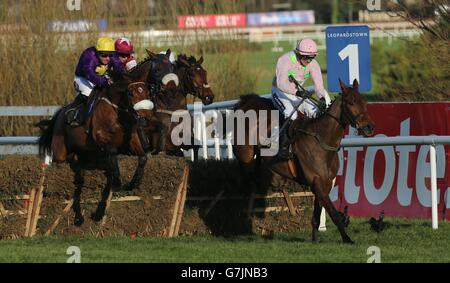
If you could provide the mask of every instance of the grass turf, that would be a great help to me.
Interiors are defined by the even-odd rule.
[[[380,248],[381,254],[381,262],[450,262],[450,222],[441,222],[438,230],[432,230],[430,221],[386,219],[387,227],[383,232],[377,233],[371,230],[367,220],[352,218],[348,231],[350,236],[357,244],[349,245],[342,244],[337,229],[332,223],[328,222],[328,231],[319,233],[319,244],[310,243],[310,231],[308,230],[292,234],[277,234],[271,239],[255,236],[241,236],[229,238],[206,236],[201,236],[170,238],[139,238],[133,239],[126,237],[95,238],[91,237],[37,237],[29,239],[9,240],[0,241],[0,262],[65,262],[69,256],[66,252],[69,246],[78,246],[81,251],[81,262],[243,262],[348,262],[365,263],[370,256],[367,252],[369,247],[376,246]]]

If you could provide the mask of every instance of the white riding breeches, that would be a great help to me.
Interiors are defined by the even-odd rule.
[[[293,115],[289,118],[294,121],[297,117],[297,110],[310,118],[315,118],[320,111],[317,106],[313,101],[309,99],[305,99],[301,105],[299,105],[302,99],[302,98],[294,95],[288,94],[275,87],[272,87],[272,100],[275,106],[284,114],[285,118],[288,118],[291,114]],[[331,100],[327,92],[325,90],[325,99],[328,106],[330,104]]]
[[[74,84],[75,90],[79,93],[88,97],[91,93],[95,85],[84,77],[75,76],[74,80]]]

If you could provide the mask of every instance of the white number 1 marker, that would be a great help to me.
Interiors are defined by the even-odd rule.
[[[359,75],[359,66],[358,45],[356,44],[349,44],[343,49],[338,53],[342,61],[344,61],[348,56],[349,60],[349,80],[350,85],[356,78],[360,82]]]

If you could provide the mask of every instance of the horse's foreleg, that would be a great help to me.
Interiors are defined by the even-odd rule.
[[[107,183],[102,192],[101,200],[100,201],[95,212],[91,215],[91,219],[97,222],[102,220],[106,210],[107,202],[112,187],[113,179],[114,178],[110,172],[106,172],[105,174],[107,177]]]
[[[107,147],[106,150],[108,154],[107,161],[107,170],[106,175],[110,177],[107,177],[112,179],[108,179],[109,184],[110,184],[113,191],[119,191],[121,188],[120,170],[119,169],[117,155],[117,148],[113,147]]]
[[[316,197],[314,200],[314,206],[312,218],[311,222],[312,228],[312,242],[317,242],[318,230],[320,223],[320,219],[321,207]]]
[[[147,158],[146,155],[142,155],[144,156],[138,156],[138,164],[132,179],[127,185],[125,185],[123,189],[126,190],[133,190],[133,189],[138,187],[141,183],[144,172],[145,167],[147,162]]]
[[[342,219],[338,213],[331,200],[328,194],[329,190],[326,189],[326,185],[318,178],[315,178],[313,182],[313,190],[315,193],[317,199],[318,197],[319,204],[324,207],[331,218],[333,222],[337,227],[341,235],[343,242],[352,244],[354,243],[350,238],[346,232]],[[320,209],[319,211],[319,223],[320,221]],[[331,187],[331,182],[328,186]]]
[[[97,222],[101,220],[105,214],[107,204],[107,200],[111,191],[115,188],[121,188],[120,173],[118,165],[117,155],[113,154],[113,155],[110,154],[107,159],[108,165],[107,169],[105,173],[107,180],[106,185],[102,191],[101,199],[97,207],[96,212],[91,215],[91,219]],[[110,148],[108,153],[114,153]]]

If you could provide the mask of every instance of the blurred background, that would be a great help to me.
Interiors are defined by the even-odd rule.
[[[16,0],[0,0],[0,106],[43,105],[62,105],[71,101],[74,97],[73,81],[74,71],[80,55],[85,48],[93,46],[99,36],[129,37],[134,44],[138,60],[144,59],[145,49],[157,52],[171,48],[177,55],[182,53],[204,58],[203,66],[208,72],[209,82],[216,96],[215,101],[233,99],[250,92],[269,94],[277,58],[292,49],[298,40],[304,37],[311,37],[318,42],[320,50],[317,58],[322,68],[326,85],[326,70],[325,27],[331,24],[368,24],[371,29],[372,90],[365,94],[370,101],[441,101],[450,99],[449,0],[401,1],[380,0],[380,9],[375,11],[368,8],[367,3],[378,1],[310,0],[248,0],[244,1],[228,0],[131,0],[127,1],[109,0],[38,0],[34,1]],[[32,126],[33,119],[25,117],[8,117],[0,121],[0,135],[34,135],[38,132]]]

